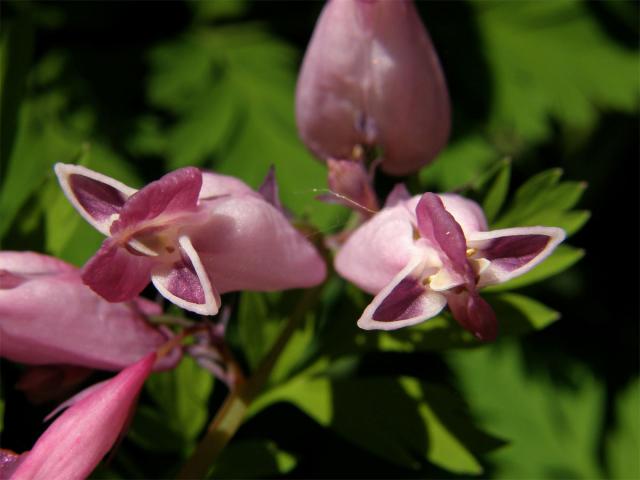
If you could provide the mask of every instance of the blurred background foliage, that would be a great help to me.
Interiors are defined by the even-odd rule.
[[[501,319],[502,339],[481,348],[445,314],[414,328],[393,332],[359,332],[354,323],[368,298],[340,279],[332,278],[280,359],[264,394],[252,405],[248,419],[210,472],[217,477],[359,477],[638,478],[640,389],[638,381],[638,79],[638,3],[558,1],[419,1],[418,7],[444,65],[454,109],[452,141],[436,162],[407,181],[413,192],[458,190],[482,202],[495,227],[542,224],[562,226],[573,236],[539,269],[485,294]],[[67,205],[50,168],[56,162],[78,162],[137,187],[176,167],[194,165],[237,176],[257,188],[270,165],[275,165],[283,202],[301,220],[328,234],[343,226],[348,217],[342,208],[313,201],[326,184],[324,167],[314,160],[297,138],[293,115],[295,76],[322,2],[211,0],[200,2],[4,2],[1,27],[0,240],[3,249],[38,250],[81,265],[97,250],[102,238]],[[111,462],[94,473],[96,478],[164,478],[175,474],[227,391],[188,359],[173,372],[154,375],[146,387],[132,429]],[[225,301],[234,308],[228,337],[249,372],[255,369],[272,343],[299,293],[281,294],[232,294]],[[13,387],[21,367],[2,362],[3,449],[28,450],[44,427],[40,421],[50,406],[31,407]],[[385,194],[398,179],[378,177],[376,188]]]

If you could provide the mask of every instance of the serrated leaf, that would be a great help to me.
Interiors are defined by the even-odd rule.
[[[247,26],[226,26],[215,28],[203,28],[193,34],[158,48],[151,56],[153,68],[149,86],[149,96],[153,103],[176,114],[176,122],[165,132],[164,147],[172,167],[188,164],[195,164],[240,177],[254,187],[260,184],[271,165],[275,166],[283,203],[298,215],[310,217],[311,221],[324,230],[333,227],[337,210],[314,200],[318,189],[326,188],[326,168],[311,157],[297,137],[293,114],[293,101],[297,59],[295,50],[260,29]],[[146,141],[155,149],[159,145]]]
[[[478,474],[482,472],[481,466],[463,443],[465,439],[455,436],[429,405],[429,395],[430,385],[408,377],[399,379],[383,378],[349,379],[339,380],[320,375],[325,363],[321,362],[312,369],[266,392],[251,406],[250,416],[272,404],[281,401],[292,403],[323,426],[330,427],[352,442],[391,462],[413,469],[419,468],[420,462],[425,460],[456,473]]]
[[[576,366],[571,371],[571,386],[552,382],[548,369],[534,374],[528,373],[516,344],[509,342],[471,351],[449,353],[447,357],[460,382],[465,398],[473,399],[471,406],[477,417],[494,433],[511,442],[508,446],[494,452],[489,457],[492,467],[492,478],[603,478],[597,460],[597,449],[603,403],[603,388],[589,372]]]
[[[638,453],[640,449],[640,381],[636,378],[628,387],[617,396],[615,406],[615,428],[606,435],[606,462],[609,478],[618,479],[625,479],[640,478],[640,457]]]
[[[490,286],[484,289],[485,292],[493,292],[511,290],[535,283],[557,274],[569,268],[581,259],[585,254],[584,250],[563,244],[558,246],[550,256],[532,270],[520,276],[501,284]]]
[[[511,169],[511,162],[507,160],[503,164],[496,176],[483,201],[482,206],[488,222],[490,224],[500,211],[503,205],[507,195],[510,183]]]
[[[493,105],[490,122],[490,128],[498,140],[508,148],[519,148],[523,143],[539,141],[551,135],[550,117],[573,129],[590,129],[595,125],[600,109],[611,108],[626,111],[637,110],[638,83],[637,78],[637,57],[635,51],[627,50],[608,38],[585,4],[574,0],[549,2],[474,2],[483,50],[493,73]]]

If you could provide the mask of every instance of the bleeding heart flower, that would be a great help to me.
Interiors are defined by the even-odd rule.
[[[358,321],[360,328],[391,330],[419,323],[436,315],[448,304],[457,321],[481,340],[491,340],[497,335],[497,322],[493,310],[479,295],[478,288],[504,282],[528,271],[547,257],[564,238],[564,233],[560,228],[535,226],[487,231],[487,223],[481,208],[475,203],[457,195],[428,193],[412,198],[403,195],[401,189],[397,189],[383,210],[354,232],[338,253],[335,260],[336,270],[344,277],[375,296]]]
[[[130,365],[167,342],[170,333],[151,326],[146,320],[146,315],[159,315],[162,309],[154,303],[140,298],[124,303],[110,303],[89,289],[82,281],[79,269],[55,258],[31,252],[5,252],[0,253],[0,355],[13,361],[34,365],[63,364],[110,370],[118,370]],[[170,356],[163,358],[156,367],[163,369],[174,367],[182,355],[176,348]]]
[[[450,127],[450,107],[445,79],[435,50],[412,2],[408,0],[331,0],[326,5],[318,21],[306,53],[298,80],[296,96],[296,118],[300,136],[309,149],[321,159],[336,158],[343,159],[358,158],[364,146],[381,148],[383,152],[381,169],[396,176],[413,173],[432,160],[446,142]]]
[[[81,479],[88,476],[112,447],[128,424],[141,388],[148,377],[156,360],[156,354],[152,353],[127,368],[111,379],[97,384],[82,392],[63,404],[54,414],[62,408],[70,407],[53,422],[37,441],[32,450],[19,456],[5,454],[0,457],[7,459],[0,467],[1,478],[18,479],[46,480]]]
[[[220,304],[219,294],[239,290],[269,291],[313,286],[322,282],[326,274],[325,264],[313,246],[293,228],[282,213],[259,194],[235,178],[203,172],[192,167],[177,170],[136,191],[110,178],[79,166],[57,164],[55,169],[64,192],[77,210],[95,227],[109,237],[83,270],[83,281],[109,301],[123,301],[135,297],[151,280],[162,295],[180,307],[205,315],[217,314]]]

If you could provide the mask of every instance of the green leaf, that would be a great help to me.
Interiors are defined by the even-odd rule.
[[[266,354],[277,337],[280,330],[284,324],[284,319],[277,314],[277,306],[282,297],[281,293],[242,292],[238,308],[237,325],[241,349],[251,369],[255,369]]]
[[[608,37],[584,3],[573,0],[559,0],[551,2],[474,2],[483,52],[493,75],[493,102],[489,128],[504,150],[510,151],[518,150],[528,143],[543,140],[551,134],[552,124],[548,118],[555,119],[568,128],[586,130],[593,128],[601,110],[612,109],[636,112],[639,87],[637,80],[637,54],[632,50],[627,50]]]
[[[26,91],[28,73],[32,58],[34,38],[34,27],[26,9],[22,9],[18,16],[10,20],[6,20],[0,41],[0,117],[2,121],[0,125],[0,185],[4,178],[5,170],[4,166],[11,156],[18,129],[18,116],[21,104]]]
[[[141,406],[134,420],[130,437],[141,446],[157,451],[172,451],[185,453],[194,446],[197,439],[208,419],[208,402],[213,386],[213,378],[210,373],[200,368],[192,358],[185,357],[177,367],[171,371],[154,373],[149,378],[145,385],[145,389],[153,401],[153,405]]]
[[[430,405],[430,392],[438,392],[438,387],[408,377],[397,379],[386,378],[344,379],[333,379],[321,374],[327,363],[321,362],[287,382],[267,391],[258,398],[250,408],[250,415],[254,415],[271,404],[282,401],[292,403],[320,424],[331,428],[355,444],[389,461],[416,470],[425,460],[456,473],[476,474],[482,472],[482,468],[465,444],[465,434],[453,434],[449,424],[443,422]],[[458,424],[455,429],[470,431],[472,437],[481,434],[468,424],[462,426]]]
[[[148,136],[143,143],[158,152],[166,153],[170,167],[195,164],[240,177],[254,187],[260,185],[270,166],[275,165],[283,203],[300,216],[308,216],[312,222],[324,230],[334,227],[337,209],[314,200],[318,189],[326,188],[326,168],[309,154],[297,137],[293,113],[294,90],[297,65],[297,53],[293,48],[269,35],[259,27],[234,25],[214,28],[204,28],[154,50],[151,56],[152,69],[148,87],[150,101],[156,106],[174,113],[177,120],[164,131],[155,132],[164,138],[153,141]]]
[[[214,464],[209,478],[262,478],[282,475],[286,474],[295,468],[297,462],[294,456],[278,447],[274,442],[262,439],[236,440],[227,446]]]
[[[503,163],[486,195],[482,204],[483,209],[488,222],[490,224],[500,211],[503,205],[507,195],[509,187],[511,172],[511,162],[506,159]]]
[[[482,292],[494,292],[517,289],[540,281],[557,274],[569,268],[581,259],[584,255],[584,250],[567,245],[559,245],[549,257],[532,270],[520,276],[501,284],[487,287]]]
[[[447,147],[436,159],[431,165],[420,170],[419,175],[420,184],[423,190],[442,191],[449,191],[457,189],[471,183],[485,172],[491,165],[497,161],[500,155],[496,149],[484,138],[478,135],[464,137]]]
[[[590,373],[576,366],[571,369],[570,386],[552,381],[550,372],[546,369],[533,375],[526,369],[517,346],[514,342],[504,342],[486,348],[448,354],[447,359],[458,376],[465,398],[473,399],[471,406],[476,415],[489,430],[512,442],[508,446],[494,452],[488,457],[493,467],[492,478],[604,478],[596,460],[600,423],[603,413],[603,388]]]
[[[606,434],[606,462],[609,478],[622,479],[640,478],[640,458],[638,454],[640,447],[640,382],[637,377],[625,390],[617,396],[615,406],[615,429]]]

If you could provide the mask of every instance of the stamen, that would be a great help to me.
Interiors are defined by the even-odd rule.
[[[466,256],[469,257],[473,256],[476,252],[477,254],[477,249],[473,248],[468,248],[466,251]]]

